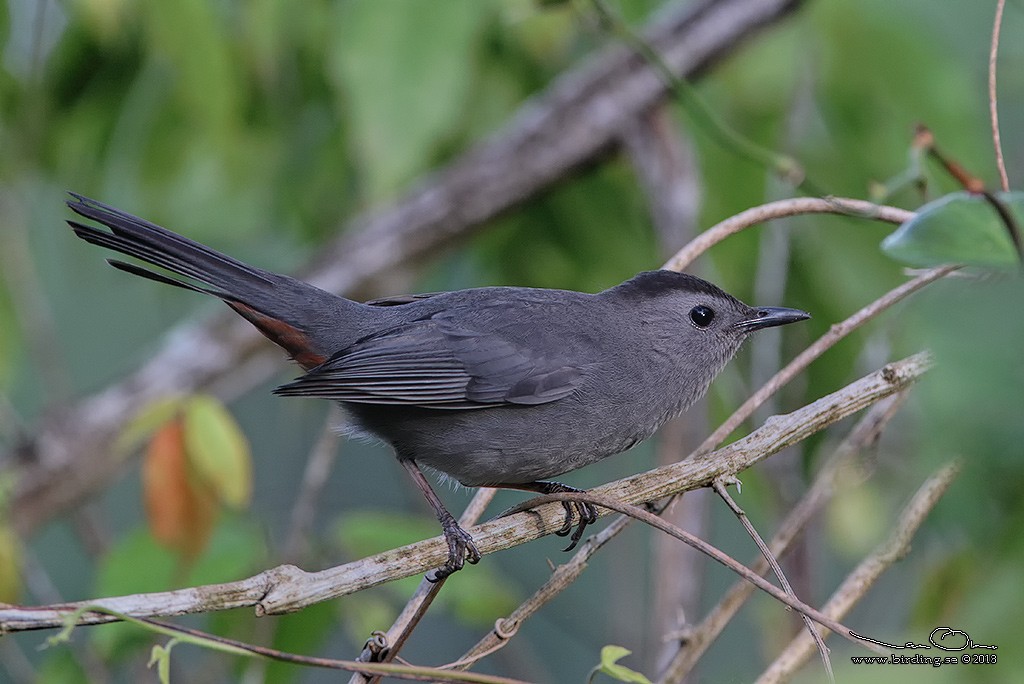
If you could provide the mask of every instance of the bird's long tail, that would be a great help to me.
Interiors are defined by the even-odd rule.
[[[107,260],[112,266],[156,281],[210,294],[229,301],[245,301],[249,290],[260,291],[273,286],[272,274],[262,271],[173,232],[113,207],[71,192],[73,199],[66,203],[75,213],[107,226],[110,232],[73,221],[67,221],[76,234],[87,242],[119,252],[200,282],[212,287],[205,287],[171,278],[147,269],[113,259]]]
[[[302,366],[310,368],[325,361],[331,350],[320,348],[304,324],[304,308],[328,297],[332,302],[344,301],[305,283],[251,266],[180,235],[113,207],[72,192],[67,204],[75,213],[106,226],[109,231],[74,221],[67,221],[74,233],[87,242],[133,257],[191,280],[181,280],[132,264],[113,259],[107,260],[115,268],[159,282],[218,297],[255,326],[267,337],[285,349]]]

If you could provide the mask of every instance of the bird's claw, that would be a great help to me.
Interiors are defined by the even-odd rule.
[[[575,548],[582,537],[587,526],[596,522],[599,516],[596,507],[589,502],[577,501],[561,501],[565,511],[565,519],[561,528],[554,533],[559,536],[567,536],[572,532],[569,545],[562,551],[567,552]],[[558,483],[550,483],[557,486],[557,490],[553,485],[549,493],[562,492],[578,492],[583,491]],[[574,530],[574,512],[578,517],[579,521]]]
[[[573,526],[573,511],[575,510],[580,520],[570,538],[570,544],[562,552],[567,552],[573,550],[582,538],[586,527],[596,522],[599,516],[596,507],[588,502],[563,502],[566,512],[565,524],[555,533],[560,536],[568,535]]]
[[[451,519],[442,522],[443,533],[448,546],[448,558],[444,565],[432,571],[426,575],[426,579],[432,583],[438,582],[463,568],[465,562],[472,564],[478,563],[482,556],[475,544],[471,535],[461,528],[455,520]]]

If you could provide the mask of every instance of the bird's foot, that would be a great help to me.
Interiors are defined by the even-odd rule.
[[[455,519],[451,517],[447,517],[441,521],[443,533],[448,546],[448,558],[444,565],[432,571],[425,576],[429,582],[435,583],[442,580],[461,569],[467,560],[470,564],[477,564],[482,556],[475,544],[471,535],[461,528]]]
[[[563,526],[554,534],[565,537],[572,532],[569,545],[562,551],[567,552],[573,550],[582,538],[587,526],[596,522],[599,516],[596,507],[589,502],[575,501],[561,501],[565,511],[565,520]],[[542,482],[543,486],[541,491],[545,494],[560,493],[579,493],[585,491],[557,482]],[[578,517],[579,521],[574,530],[574,514]]]

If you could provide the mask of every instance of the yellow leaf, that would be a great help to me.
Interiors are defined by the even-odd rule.
[[[199,479],[213,489],[219,501],[236,509],[245,507],[250,500],[252,487],[251,458],[248,442],[231,415],[220,401],[208,395],[197,395],[187,402],[184,409],[185,446],[189,461]]]
[[[20,570],[21,548],[18,538],[7,524],[0,526],[0,602],[11,603],[17,603],[20,597],[21,589],[21,577]]]

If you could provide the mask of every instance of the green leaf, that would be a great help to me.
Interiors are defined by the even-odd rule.
[[[156,431],[170,421],[182,408],[184,401],[182,397],[168,397],[155,400],[143,405],[123,427],[115,442],[114,450],[126,455],[136,450],[142,443],[147,441]]]
[[[634,684],[651,684],[650,680],[642,674],[617,663],[618,660],[631,654],[631,651],[623,647],[615,645],[608,645],[603,647],[601,651],[600,664],[591,671],[590,681],[596,673],[603,673],[618,681]]]
[[[187,402],[184,409],[186,450],[197,475],[214,489],[220,501],[236,509],[244,508],[249,502],[252,487],[251,456],[248,442],[234,419],[221,402],[210,395],[196,395]]]
[[[378,201],[392,193],[419,170],[426,169],[440,142],[458,127],[474,72],[474,56],[483,20],[490,11],[489,3],[472,0],[443,0],[403,3],[398,11],[395,4],[376,0],[352,0],[341,4],[330,63],[338,90],[343,93],[345,109],[350,113],[355,142],[368,175],[369,199]]]
[[[904,224],[882,241],[882,250],[891,257],[914,266],[931,266],[948,263],[959,263],[990,267],[1013,267],[1019,264],[1017,253],[1007,229],[995,208],[983,197],[963,192],[947,195],[922,207],[914,218]],[[1024,192],[996,193],[997,198],[1005,203],[1016,220],[1018,227],[1024,225]]]
[[[151,669],[155,663],[157,665],[158,677],[161,684],[170,684],[170,656],[171,650],[177,642],[175,638],[168,642],[166,646],[156,645],[152,647],[150,658],[147,664]]]

